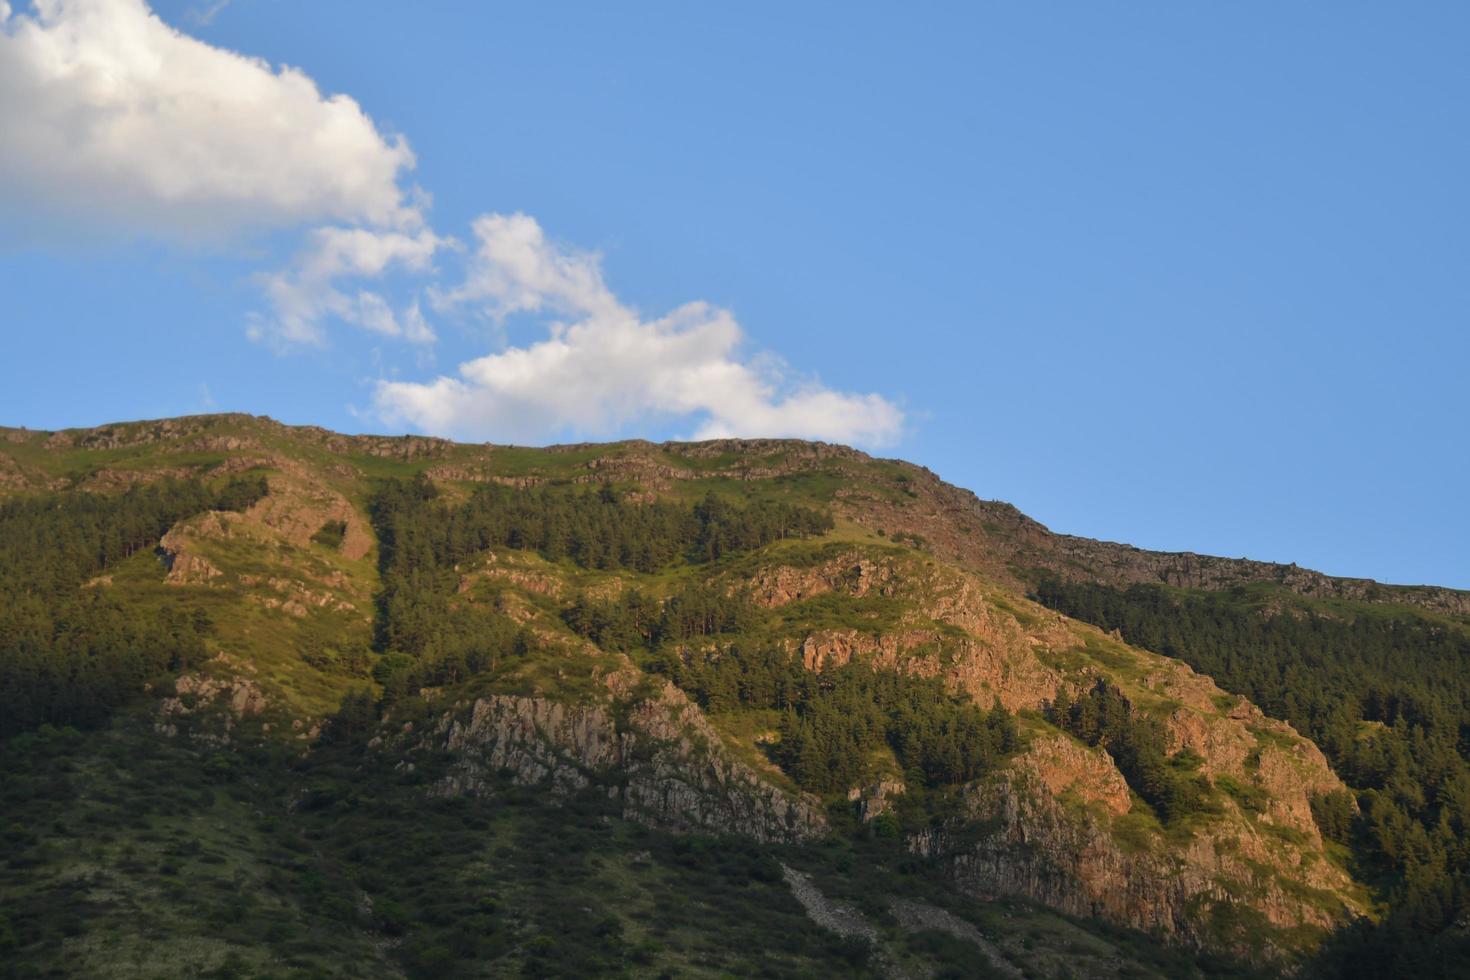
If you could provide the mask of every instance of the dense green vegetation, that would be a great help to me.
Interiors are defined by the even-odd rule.
[[[0,738],[42,724],[96,726],[154,677],[183,669],[203,658],[203,639],[212,629],[207,617],[165,609],[142,609],[117,601],[103,589],[82,586],[138,552],[156,547],[161,536],[177,521],[210,509],[244,510],[267,492],[264,479],[234,479],[216,491],[195,480],[168,480],[113,496],[86,493],[48,494],[0,503]]]
[[[433,800],[425,789],[442,770],[442,759],[423,759],[412,774],[377,767],[358,744],[322,744],[307,758],[296,758],[268,739],[204,750],[126,730],[88,742],[74,732],[45,730],[0,745],[0,837],[11,860],[0,868],[0,978],[77,974],[77,952],[62,954],[63,941],[123,930],[120,968],[140,976],[288,977],[623,976],[648,972],[655,964],[716,974],[740,966],[774,975],[869,975],[866,950],[809,924],[787,889],[773,854],[745,839],[672,838],[623,822],[604,792],[594,791],[558,804],[540,790],[505,784],[489,799]],[[88,852],[80,866],[67,858],[84,841]]]
[[[807,870],[828,894],[860,907],[912,975],[987,976],[971,944],[942,932],[899,930],[885,901],[899,894],[957,910],[1039,976],[1067,975],[1073,954],[1093,950],[1072,973],[1109,975],[1121,963],[1184,977],[1202,964],[1150,938],[1008,902],[971,901],[948,890],[938,865],[905,850],[898,834],[956,811],[956,785],[985,774],[1017,747],[1016,718],[948,694],[942,682],[863,662],[807,671],[786,641],[804,629],[887,631],[918,602],[830,593],[767,610],[739,591],[740,577],[767,561],[813,563],[854,547],[851,526],[819,545],[781,544],[770,557],[749,552],[833,529],[828,513],[772,498],[827,499],[787,485],[708,481],[723,493],[683,502],[624,496],[611,486],[553,482],[522,490],[388,478],[368,502],[381,542],[372,653],[366,644],[369,567],[333,554],[349,531],[341,520],[320,527],[308,548],[241,538],[218,544],[229,584],[280,562],[314,589],[313,577],[353,606],[280,613],[269,588],[164,588],[154,549],[167,527],[209,509],[248,509],[267,489],[257,477],[227,482],[166,481],[114,495],[46,494],[0,503],[0,977],[76,974],[125,949],[128,975],[268,976],[649,975],[867,976],[887,972],[865,945],[816,928],[795,903],[777,862]],[[1354,790],[1312,800],[1317,825],[1392,902],[1387,922],[1339,936],[1318,965],[1322,975],[1453,975],[1463,965],[1470,788],[1466,787],[1468,634],[1456,623],[1383,608],[1260,603],[1256,592],[1211,597],[1159,589],[1128,593],[1050,584],[1046,600],[1209,672],[1320,741]],[[621,659],[587,651],[576,635],[680,686],[717,722],[733,754],[763,751],[796,785],[828,796],[831,836],[800,848],[660,834],[622,820],[613,771],[563,799],[490,772],[484,798],[444,800],[433,790],[452,762],[429,741],[402,752],[367,748],[375,737],[440,719],[449,704],[489,691],[606,699],[605,670]],[[1170,828],[1242,791],[1221,777],[1212,788],[1193,753],[1166,754],[1160,726],[1112,682],[1068,690],[1047,709],[1047,720],[1111,754],[1132,789]],[[266,715],[179,716],[174,739],[155,735],[156,711],[117,711],[147,685],[200,664],[210,650],[228,649],[272,699]],[[843,791],[875,776],[900,775],[909,789],[877,823],[860,824]],[[373,476],[410,473],[422,463],[378,458],[361,462]],[[557,481],[582,471],[526,466],[524,476]],[[314,743],[306,733],[340,696],[342,705]],[[486,551],[521,551],[487,565]],[[823,494],[846,476],[824,474]],[[925,548],[917,534],[890,539]]]
[[[590,598],[584,594],[578,594],[562,616],[574,631],[605,649],[624,652],[642,648],[655,651],[667,643],[726,634],[748,633],[762,623],[761,613],[744,596],[728,594],[708,585],[696,583],[686,585],[662,602],[638,589],[631,589],[615,600]]]
[[[843,792],[866,777],[874,751],[885,745],[893,751],[910,785],[935,787],[966,782],[979,777],[1018,746],[1014,718],[997,705],[985,713],[968,699],[950,695],[938,679],[914,677],[856,662],[816,673],[807,670],[785,651],[735,642],[703,655],[668,653],[653,668],[664,670],[714,715],[749,707],[780,710],[779,740],[772,748],[773,759],[804,788],[821,793]]]
[[[833,527],[830,515],[788,503],[767,501],[740,507],[711,494],[693,506],[658,501],[643,503],[623,501],[609,484],[592,491],[556,486],[516,490],[493,484],[480,487],[465,502],[455,505],[437,501],[437,490],[428,479],[386,481],[379,489],[370,508],[379,534],[384,570],[402,576],[426,569],[443,569],[493,547],[535,550],[551,561],[566,557],[585,568],[655,571],[680,560],[695,562],[713,561],[729,553],[757,548],[777,540],[823,533]]]
[[[1166,751],[1167,740],[1162,724],[1153,718],[1135,711],[1127,696],[1102,677],[1089,689],[1075,697],[1064,689],[1047,709],[1046,718],[1091,746],[1101,745],[1108,751],[1131,789],[1150,805],[1165,822],[1173,822],[1210,808],[1211,785],[1205,776],[1196,772],[1203,759],[1187,749],[1168,757]]]
[[[866,775],[874,750],[885,744],[892,749],[912,785],[940,786],[973,780],[1017,747],[1014,719],[998,706],[984,713],[968,699],[950,695],[938,679],[915,677],[857,662],[819,672],[809,671],[787,651],[759,639],[767,625],[761,611],[739,594],[730,595],[708,585],[688,585],[662,603],[633,588],[616,600],[595,600],[579,594],[563,615],[575,631],[608,650],[643,650],[645,668],[672,679],[712,714],[765,708],[781,712],[780,739],[771,757],[804,788],[831,793],[853,786]],[[722,641],[691,646],[688,641],[723,637]]]
[[[909,976],[996,977],[971,945],[936,931],[898,929],[884,904],[890,894],[925,900],[973,922],[1017,959],[1076,965],[1072,975],[1110,975],[1122,959],[1138,977],[1244,976],[1236,964],[1164,946],[1143,935],[1005,900],[977,901],[952,891],[933,867],[905,852],[901,842],[868,835],[849,823],[818,847],[774,847],[743,838],[665,835],[626,821],[600,784],[564,801],[505,780],[481,798],[438,799],[427,792],[449,759],[420,755],[412,771],[375,758],[360,739],[322,742],[308,755],[254,731],[226,746],[156,737],[148,721],[122,714],[110,728],[87,734],[48,726],[0,744],[0,979],[83,976],[278,978],[638,977],[875,977],[885,973],[866,945],[812,924],[781,877],[781,861],[811,874],[825,894],[862,908]],[[1065,976],[1061,965],[1029,975]]]
[[[458,680],[492,667],[516,639],[501,615],[454,601],[458,564],[493,548],[536,550],[549,560],[568,559],[586,568],[656,570],[677,562],[705,561],[782,538],[818,533],[831,526],[831,517],[806,508],[770,503],[740,509],[711,496],[693,506],[624,502],[607,485],[594,492],[557,487],[515,491],[496,485],[481,487],[463,504],[444,503],[428,479],[384,481],[369,508],[379,537],[383,587],[377,601],[376,644],[381,651],[403,654],[435,665],[440,682]],[[623,649],[625,642],[607,636],[608,648]]]
[[[712,713],[768,709],[781,712],[780,743],[772,749],[773,759],[803,787],[818,792],[841,792],[864,778],[879,747],[889,747],[914,785],[942,786],[974,779],[1017,746],[1014,719],[997,706],[988,712],[946,692],[941,682],[855,664],[819,673],[809,672],[789,654],[760,641],[765,616],[748,599],[700,582],[688,582],[663,601],[633,587],[612,600],[576,595],[561,615],[571,630],[610,651],[639,652],[646,667],[669,677]],[[441,502],[432,485],[425,480],[383,484],[371,508],[382,542],[384,587],[379,604],[379,645],[397,660],[385,660],[391,693],[421,684],[451,683],[494,668],[498,660],[534,642],[491,609],[455,601],[456,565],[491,547],[534,549],[549,559],[566,558],[584,567],[629,568],[651,573],[677,564],[702,563],[788,537],[816,534],[831,527],[831,517],[806,508],[765,501],[738,507],[710,494],[694,505],[624,502],[607,485],[594,492],[553,488],[514,492],[498,486],[483,487],[457,506]],[[695,652],[688,643],[714,639]]]
[[[1357,799],[1331,795],[1314,801],[1313,811],[1325,836],[1351,846],[1360,876],[1378,886],[1390,908],[1382,924],[1349,930],[1323,956],[1323,973],[1350,976],[1465,976],[1470,969],[1470,809],[1470,634],[1464,627],[1401,610],[1366,607],[1322,609],[1282,595],[1239,589],[1224,593],[1185,592],[1146,584],[1124,589],[1048,580],[1039,585],[1036,597],[1053,608],[1106,629],[1118,629],[1130,643],[1181,659],[1316,740]]]

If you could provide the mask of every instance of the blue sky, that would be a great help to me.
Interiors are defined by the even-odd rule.
[[[0,284],[6,356],[0,360],[0,421],[45,428],[232,409],[351,431],[428,431],[503,442],[784,433],[847,442],[921,463],[985,497],[1009,500],[1056,530],[1164,548],[1294,562],[1341,574],[1470,587],[1467,426],[1470,421],[1470,125],[1470,8],[1462,4],[395,4],[242,0],[213,4],[138,0],[51,0],[38,10],[12,0],[0,41]]]

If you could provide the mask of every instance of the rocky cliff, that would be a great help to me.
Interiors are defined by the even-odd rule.
[[[817,837],[827,828],[818,798],[781,789],[731,755],[712,726],[680,690],[668,684],[645,696],[628,693],[623,700],[602,704],[570,704],[539,697],[492,695],[444,714],[420,748],[440,748],[454,755],[453,771],[436,785],[433,792],[448,796],[491,792],[492,775],[509,774],[518,784],[543,787],[564,797],[596,784],[620,802],[624,818],[667,831],[740,834],[762,841],[802,841]]]

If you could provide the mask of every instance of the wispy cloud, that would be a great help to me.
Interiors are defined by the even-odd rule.
[[[416,343],[432,343],[436,338],[416,302],[397,312],[380,293],[360,287],[352,294],[339,287],[343,280],[361,281],[380,277],[391,268],[420,273],[428,272],[435,252],[454,243],[423,227],[412,233],[361,228],[326,227],[313,230],[292,268],[265,276],[265,291],[272,307],[272,315],[256,317],[249,330],[252,339],[288,344],[321,345],[326,340],[325,323],[334,318],[384,336],[400,338]]]
[[[232,0],[214,0],[214,2],[202,4],[189,10],[184,17],[191,23],[198,26],[209,26],[219,14],[232,3]]]

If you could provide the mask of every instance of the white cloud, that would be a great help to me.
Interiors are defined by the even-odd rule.
[[[606,436],[642,419],[699,418],[698,436],[792,436],[879,446],[895,442],[903,428],[903,412],[882,397],[836,392],[811,382],[791,389],[766,362],[740,358],[742,331],[730,312],[698,302],[686,304],[664,317],[646,320],[620,302],[604,283],[596,256],[553,247],[533,218],[521,215],[487,215],[474,222],[479,243],[463,285],[436,295],[440,306],[475,303],[495,317],[520,312],[569,317],[549,324],[546,339],[460,364],[458,377],[442,376],[427,383],[382,381],[374,396],[379,412],[391,422],[405,421],[422,429],[464,437],[537,442],[566,432]]]
[[[22,14],[0,0],[0,209],[8,221],[90,241],[107,231],[184,243],[229,243],[255,232],[287,232],[302,244],[289,268],[259,276],[269,310],[251,317],[249,334],[279,348],[326,343],[328,322],[343,321],[373,334],[428,346],[436,337],[418,302],[391,299],[395,274],[433,283],[435,255],[458,244],[433,232],[424,221],[428,195],[401,182],[416,162],[404,139],[385,135],[350,96],[324,96],[307,74],[215,47],[177,31],[154,16],[144,0],[36,0]],[[535,317],[546,329],[544,340],[466,361],[456,374],[421,383],[383,381],[374,400],[381,416],[447,434],[530,442],[567,433],[612,434],[641,421],[690,421],[699,436],[800,436],[879,446],[896,441],[904,424],[901,410],[878,395],[836,392],[813,381],[790,385],[774,358],[742,355],[743,332],[729,312],[701,303],[689,303],[660,318],[644,319],[606,287],[598,255],[554,246],[531,216],[488,214],[474,222],[476,245],[459,284],[426,290],[437,311],[473,310],[497,322],[511,316]],[[220,10],[227,0],[211,0],[195,10],[200,23]]]
[[[410,233],[359,228],[326,227],[313,230],[304,249],[290,270],[265,277],[265,291],[274,311],[272,318],[259,318],[251,327],[252,338],[286,344],[322,344],[326,340],[323,322],[331,316],[385,336],[402,338],[417,343],[431,343],[436,339],[416,302],[398,314],[380,294],[361,288],[352,296],[337,287],[342,279],[376,278],[394,268],[409,272],[428,272],[435,252],[451,243],[426,228]]]
[[[519,212],[513,215],[487,214],[476,219],[472,226],[479,245],[465,282],[453,290],[435,292],[436,303],[443,308],[469,302],[482,303],[489,314],[498,318],[520,312],[554,312],[564,314],[609,314],[617,311],[618,303],[602,280],[598,255],[550,247],[538,221]]]
[[[354,100],[344,95],[324,96],[306,74],[217,48],[178,32],[153,15],[143,0],[35,0],[32,14],[13,13],[8,2],[0,5],[0,201],[49,225],[60,219],[88,229],[110,228],[189,241],[226,239],[239,232],[329,222],[412,228],[419,222],[418,210],[399,187],[399,176],[414,166],[414,156],[403,139],[385,137]]]

